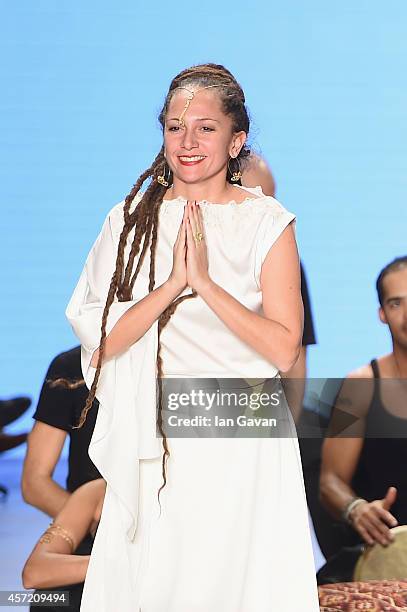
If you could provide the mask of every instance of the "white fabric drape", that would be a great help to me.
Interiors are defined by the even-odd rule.
[[[80,612],[187,612],[292,612],[302,609],[313,612],[319,609],[299,448],[294,429],[274,439],[266,437],[200,439],[169,437],[170,457],[166,483],[158,504],[156,492],[162,483],[161,464],[162,440],[156,437],[156,361],[158,342],[158,322],[127,350],[103,364],[96,394],[100,407],[88,454],[107,482],[106,495],[86,577]],[[201,202],[211,278],[253,312],[262,313],[262,294],[259,286],[261,266],[270,248],[296,216],[254,188],[244,203],[217,204]],[[199,296],[181,303],[160,336],[164,377],[233,378],[274,378],[279,369],[231,332]],[[82,344],[82,370],[88,388],[92,383],[95,371],[90,365],[92,354],[99,346],[102,315],[115,265],[120,232],[123,225],[123,202],[111,210],[89,255],[65,314]],[[179,198],[161,204],[155,266],[156,287],[165,282],[171,270],[173,249],[185,202]],[[148,293],[149,257],[147,252],[133,291],[133,301],[112,303],[107,322],[107,335],[125,312]],[[282,413],[282,421],[290,427],[292,420],[290,414]],[[130,235],[123,260],[127,262]]]
[[[157,320],[144,336],[123,353],[105,362],[102,366],[96,396],[100,404],[95,427],[89,447],[89,456],[107,483],[104,507],[94,545],[95,549],[108,539],[115,539],[115,556],[93,554],[89,566],[83,600],[104,588],[104,580],[117,579],[117,593],[126,593],[126,601],[122,605],[128,605],[128,595],[134,588],[127,560],[127,546],[134,540],[137,528],[137,519],[139,488],[139,460],[160,457],[162,447],[161,440],[156,437],[156,363],[158,332]],[[91,387],[96,369],[90,365],[91,359],[100,342],[102,316],[111,279],[115,266],[117,242],[108,216],[89,254],[84,268],[66,310],[66,315],[81,343],[82,370],[87,387]],[[112,303],[108,317],[106,329],[107,335],[123,314],[143,297],[144,293],[132,301]],[[106,601],[106,609],[128,609],[119,605],[120,597],[115,595],[111,602]],[[109,546],[102,545],[105,551],[109,551]]]

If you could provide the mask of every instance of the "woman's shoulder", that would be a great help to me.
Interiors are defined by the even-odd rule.
[[[257,186],[255,187],[244,187],[240,188],[248,192],[247,196],[245,200],[251,203],[255,209],[257,209],[271,216],[286,214],[295,214],[290,211],[278,200],[272,196],[264,194],[261,186]]]

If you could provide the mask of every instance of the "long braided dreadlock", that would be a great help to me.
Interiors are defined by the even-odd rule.
[[[105,350],[107,320],[110,308],[116,296],[119,301],[131,301],[135,281],[142,265],[149,243],[150,249],[149,292],[153,291],[155,283],[155,258],[160,207],[167,188],[157,181],[158,176],[163,175],[166,162],[163,146],[151,166],[141,174],[124,201],[123,216],[124,223],[119,240],[115,269],[112,277],[102,317],[99,352],[95,375],[77,426],[74,428],[81,428],[94,401]],[[232,118],[234,132],[245,131],[248,135],[250,122],[245,104],[245,99],[243,91],[233,75],[221,65],[209,63],[188,68],[177,75],[172,81],[162,109],[158,118],[164,131],[166,113],[174,91],[178,87],[215,86],[221,101],[224,113]],[[158,321],[157,371],[159,387],[157,423],[163,442],[162,471],[163,483],[158,492],[158,497],[166,482],[166,461],[170,454],[168,448],[167,439],[162,427],[162,390],[161,379],[163,374],[161,352],[160,334],[179,304],[184,300],[193,298],[198,295],[194,292],[176,299],[161,314]],[[124,255],[127,238],[134,227],[135,231],[127,263],[125,268]],[[131,213],[131,204],[149,177],[151,181],[135,208]],[[62,384],[67,387],[74,388],[78,386],[78,382],[71,383],[65,379],[56,379],[52,384]],[[247,146],[243,146],[237,159],[245,159],[251,154]],[[132,274],[134,262],[140,252],[134,273]],[[232,169],[228,169],[227,181],[231,179]]]

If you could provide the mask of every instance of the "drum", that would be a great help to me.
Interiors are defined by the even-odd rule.
[[[387,580],[396,579],[407,580],[407,525],[402,525],[390,529],[395,539],[388,546],[383,546],[379,543],[366,547],[364,551],[360,556],[355,567],[353,577],[353,581],[380,580]]]

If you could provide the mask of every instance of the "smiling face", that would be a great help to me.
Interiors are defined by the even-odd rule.
[[[174,182],[189,184],[203,183],[215,178],[222,178],[226,183],[227,164],[230,156],[237,157],[246,139],[246,132],[233,133],[233,124],[232,117],[223,112],[221,100],[218,93],[210,89],[195,88],[191,87],[192,91],[196,92],[193,98],[188,101],[190,95],[188,91],[181,89],[175,92],[169,104],[165,120],[164,133],[164,145],[167,162],[174,175]],[[179,121],[180,116],[183,120]]]
[[[382,283],[383,293],[383,305],[379,310],[379,315],[382,322],[388,324],[393,338],[403,348],[407,349],[407,266],[402,269],[388,273],[383,279]]]

